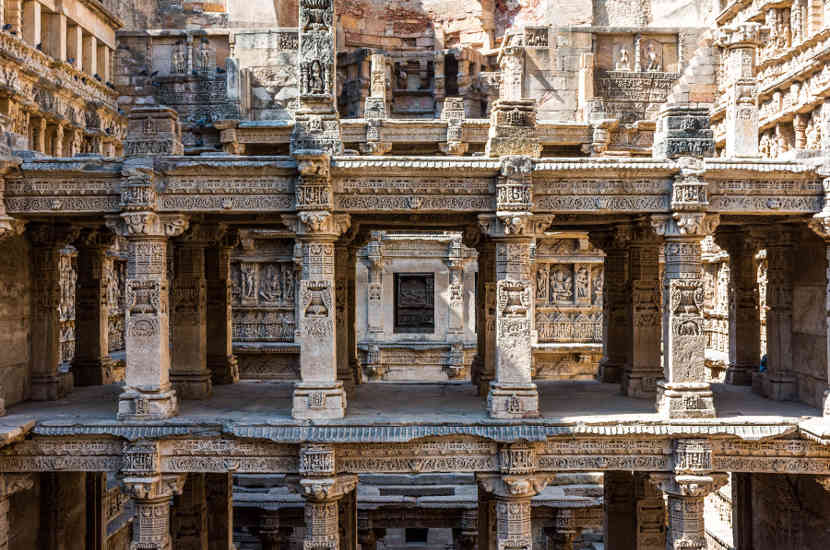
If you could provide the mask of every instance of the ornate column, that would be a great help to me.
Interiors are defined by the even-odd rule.
[[[112,259],[107,253],[115,241],[115,235],[107,229],[85,230],[74,244],[78,250],[78,275],[75,324],[76,346],[72,366],[75,386],[81,386],[109,384],[114,383],[113,362],[109,355],[109,312],[107,291],[110,281],[114,276]]]
[[[340,134],[340,127],[336,106],[336,70],[335,13],[333,0],[299,0],[299,7],[299,54],[298,65],[299,107],[296,112],[294,129],[291,139],[291,152],[309,151],[324,152],[330,154],[339,154],[343,147]]]
[[[159,472],[160,462],[158,444],[154,442],[139,442],[129,446],[125,452],[121,475],[126,491],[133,499],[135,506],[135,515],[132,528],[132,539],[129,550],[173,550],[170,526],[170,506],[173,495],[182,493],[187,474],[163,475]]]
[[[537,462],[534,446],[524,444],[506,445],[500,449],[500,473],[482,473],[476,475],[479,486],[479,492],[487,492],[495,501],[496,540],[495,549],[502,550],[532,547],[531,512],[531,498],[539,493],[555,475],[535,473]],[[479,520],[480,529],[485,528]]]
[[[792,372],[793,273],[795,240],[793,229],[778,227],[769,231],[766,248],[767,252],[767,273],[766,304],[768,308],[766,316],[767,346],[767,369],[760,375],[764,395],[775,400],[788,400],[796,398],[796,380]]]
[[[463,254],[461,239],[455,239],[449,242],[447,262],[449,273],[448,298],[448,319],[447,336],[451,346],[446,365],[447,378],[454,379],[462,378],[465,374],[464,353],[464,290],[463,269],[465,261]]]
[[[235,550],[232,539],[233,531],[233,475],[229,473],[207,473],[205,479],[207,514],[207,533],[209,550]]]
[[[180,399],[207,399],[212,393],[211,374],[207,366],[207,286],[205,274],[205,249],[218,241],[223,229],[215,225],[193,224],[188,231],[175,241],[175,276],[172,287],[172,316],[174,337],[171,376],[171,381]]]
[[[81,229],[66,225],[45,224],[30,224],[27,229],[27,234],[32,245],[32,315],[30,327],[31,339],[32,400],[54,400],[60,398],[71,390],[71,372],[63,375],[58,372],[60,360],[60,316],[59,312],[60,294],[59,268],[60,250],[68,244],[76,239]]]
[[[230,260],[231,252],[239,242],[238,232],[225,230],[212,245],[205,250],[205,272],[207,284],[207,367],[211,374],[212,385],[233,384],[239,382],[239,373],[237,361],[232,348],[232,321],[231,296],[232,282],[230,272]]]
[[[830,380],[830,178],[824,179],[825,200],[824,198],[824,210],[809,221],[809,228],[825,241],[826,247],[826,261],[825,265],[827,276],[826,304],[827,320],[826,340],[827,344],[826,353],[826,367],[828,375],[828,380]],[[823,416],[826,422],[830,417],[830,389],[826,389],[824,395],[823,412]],[[824,430],[826,431],[830,430],[830,426]]]
[[[603,484],[604,538],[607,550],[633,550],[636,537],[636,525],[634,476],[632,472],[620,471],[605,471],[603,475]]]
[[[630,276],[629,253],[628,245],[632,235],[632,227],[628,224],[618,224],[610,229],[589,233],[591,242],[605,252],[603,296],[603,357],[600,362],[598,378],[601,382],[616,383],[623,379],[623,373],[629,360],[631,342],[630,321],[628,314],[630,310],[629,280]]]
[[[675,465],[674,473],[654,473],[650,475],[651,482],[667,495],[669,526],[666,548],[673,550],[703,550],[707,548],[704,526],[704,502],[705,496],[728,482],[728,474],[711,472],[711,444],[706,440],[676,440],[674,458]]]
[[[660,242],[650,225],[646,222],[641,222],[633,227],[632,238],[629,249],[630,273],[630,318],[626,324],[629,331],[630,351],[629,360],[626,364],[622,382],[623,394],[633,397],[644,398],[654,398],[656,391],[656,381],[662,378],[663,370],[660,363],[661,347],[661,334],[659,263],[659,248]]]
[[[303,547],[326,550],[339,550],[341,546],[339,523],[339,508],[338,501],[357,487],[357,475],[335,474],[335,452],[332,447],[320,445],[303,446],[300,451],[300,477],[293,482],[294,488],[305,498],[305,537]],[[348,543],[344,543],[344,548],[350,547]]]
[[[532,201],[532,159],[525,157],[504,157],[497,185],[497,211],[495,215],[485,214],[478,216],[482,231],[495,241],[495,379],[491,382],[487,402],[488,414],[495,418],[522,418],[538,416],[538,391],[531,379],[532,345],[535,340],[534,323],[534,292],[531,272],[531,248],[535,241],[535,235],[540,234],[552,223],[553,216],[534,216],[529,212]]]
[[[475,292],[476,308],[476,318],[475,323],[477,342],[476,354],[471,364],[471,380],[480,396],[487,395],[491,382],[495,375],[495,245],[493,241],[481,235],[479,228],[471,226],[464,231],[464,244],[469,247],[478,250],[478,273]]]
[[[174,504],[171,510],[171,538],[174,550],[208,550],[208,522],[205,477],[205,473],[189,473],[181,494],[174,498]]]
[[[716,241],[729,255],[729,366],[726,373],[726,382],[738,385],[752,385],[752,372],[757,370],[760,362],[760,313],[755,255],[760,247],[758,241],[750,231],[742,228],[722,229],[716,233]]]
[[[356,258],[355,252],[349,243],[336,243],[335,248],[335,293],[337,348],[337,379],[343,383],[344,389],[348,392],[352,390],[356,383],[355,374],[352,369],[352,361],[354,353],[350,348],[351,334],[354,330],[354,326],[349,324],[350,310],[353,306],[349,290],[350,274],[356,270],[355,262]]]
[[[439,151],[447,155],[453,155],[462,156],[467,152],[469,144],[463,141],[463,126],[466,115],[464,101],[464,97],[444,97],[441,115],[441,120],[447,121],[447,128],[446,143],[438,142]]]
[[[577,521],[574,509],[570,508],[559,508],[556,512],[554,531],[554,550],[574,550],[574,540],[578,534]]]
[[[368,286],[367,290],[368,296],[367,312],[368,334],[370,339],[382,339],[383,330],[383,231],[371,231],[371,239],[367,245],[367,264]]]
[[[700,178],[697,169],[685,169],[675,180],[673,187],[672,215],[653,215],[652,222],[657,233],[665,239],[665,264],[663,284],[663,351],[665,379],[658,382],[657,408],[667,418],[702,418],[715,416],[713,397],[710,385],[706,381],[704,359],[705,339],[703,317],[704,283],[702,277],[701,240],[716,229],[719,218],[715,215],[706,215],[702,210],[708,202],[706,198],[706,183]]]
[[[635,522],[635,550],[666,550],[666,534],[665,521],[666,513],[664,500],[660,491],[651,483],[648,473],[640,472],[634,472]]]
[[[0,550],[8,550],[9,546],[9,539],[12,527],[9,520],[10,505],[9,498],[16,493],[34,488],[34,481],[33,474],[8,473],[0,474]]]
[[[279,550],[281,545],[279,511],[278,509],[270,509],[266,508],[261,510],[258,533],[261,545],[263,550]]]
[[[85,472],[41,472],[40,477],[40,500],[41,516],[38,550],[75,550],[84,548],[89,537],[87,533],[87,518],[91,511],[87,509],[86,491],[87,487]]]
[[[459,528],[453,529],[453,537],[455,550],[474,550],[477,542],[478,534],[478,511],[474,509],[462,511],[461,524]]]
[[[726,118],[726,146],[725,151],[727,157],[755,157],[759,155],[758,142],[759,115],[757,102],[755,70],[755,51],[762,41],[762,26],[757,23],[743,23],[734,27],[722,28],[718,37],[718,44],[725,49],[723,62],[725,69],[727,95]]]
[[[125,301],[126,385],[119,399],[118,416],[119,420],[136,419],[160,419],[175,416],[178,410],[176,395],[170,384],[169,317],[167,267],[167,239],[183,234],[188,224],[187,218],[180,215],[162,215],[149,211],[132,211],[112,219],[107,222],[128,241],[128,254]],[[143,184],[133,182],[134,188],[128,182],[123,193],[141,193]]]
[[[342,383],[337,378],[337,342],[335,264],[335,241],[350,228],[350,217],[345,214],[332,214],[333,194],[329,178],[330,158],[327,154],[295,154],[299,161],[300,180],[296,188],[296,200],[299,211],[297,216],[284,216],[286,223],[294,227],[302,257],[302,271],[299,284],[296,318],[298,328],[295,339],[300,346],[300,381],[296,383],[293,396],[292,416],[299,419],[341,418],[345,415],[346,397]]]
[[[361,153],[369,155],[382,155],[388,153],[392,148],[392,142],[382,142],[381,129],[383,125],[383,120],[387,118],[386,79],[386,58],[384,54],[372,53],[370,59],[370,94],[365,101],[364,117],[366,121],[366,143],[360,145]]]

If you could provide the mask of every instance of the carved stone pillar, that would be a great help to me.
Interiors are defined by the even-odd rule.
[[[476,321],[477,351],[471,369],[471,380],[480,396],[488,395],[490,384],[495,375],[495,244],[491,239],[482,238],[477,242],[478,260],[478,273],[476,293]]]
[[[630,472],[618,471],[605,471],[603,477],[604,538],[607,550],[634,550],[636,526],[634,475]]]
[[[552,222],[553,216],[536,216],[529,214],[532,203],[532,158],[519,156],[502,157],[501,169],[496,185],[497,194],[496,215],[479,215],[479,221],[483,233],[492,239],[495,245],[495,377],[490,386],[487,403],[488,414],[495,418],[522,418],[538,416],[538,394],[536,386],[531,379],[532,345],[535,338],[534,327],[534,278],[531,274],[531,250],[536,235],[542,233]]]
[[[18,492],[28,490],[34,487],[34,481],[33,474],[8,473],[0,474],[0,550],[8,550],[9,546],[9,540],[12,527],[9,521],[10,504],[9,499],[12,495]]]
[[[60,361],[60,316],[59,309],[60,299],[59,262],[61,249],[76,239],[80,232],[79,228],[46,224],[32,224],[26,229],[32,246],[32,279],[31,357],[32,385],[31,400],[56,400],[71,391],[72,385],[71,373],[62,374],[57,371]]]
[[[388,153],[392,147],[392,143],[381,141],[381,131],[383,120],[387,117],[386,76],[386,59],[385,54],[371,54],[370,65],[370,94],[365,101],[364,117],[366,121],[366,143],[360,145],[361,153],[371,155],[382,155]]]
[[[336,108],[336,97],[337,89],[335,64],[336,52],[334,2],[319,2],[312,0],[299,0],[299,9],[298,57],[297,65],[298,69],[299,107],[296,112],[294,129],[291,139],[291,152],[314,151],[335,154],[342,152],[343,145],[341,139],[339,121]]]
[[[664,500],[662,495],[649,480],[649,473],[634,472],[635,506],[635,550],[666,550],[666,534],[665,521],[666,513]]]
[[[341,550],[357,550],[358,534],[357,491],[351,490],[345,494],[338,501],[338,511],[340,535],[340,546]]]
[[[207,473],[205,477],[205,483],[207,514],[207,534],[209,550],[235,550],[232,539],[233,531],[233,475],[229,473]]]
[[[262,546],[262,550],[280,550],[281,542],[280,532],[279,509],[261,509],[259,521],[259,526],[258,533],[260,542]]]
[[[178,409],[176,395],[170,384],[169,317],[167,267],[167,238],[181,235],[188,226],[187,219],[179,215],[162,215],[145,211],[125,213],[108,221],[128,242],[128,255],[125,302],[126,385],[119,399],[118,418],[122,420],[131,419],[160,419],[175,416]]]
[[[370,339],[382,339],[383,335],[383,232],[373,231],[371,235],[371,239],[367,245],[367,264],[368,286],[367,290],[368,296],[367,313],[368,335]]]
[[[478,532],[478,511],[474,509],[462,511],[461,526],[453,530],[454,546],[456,550],[474,550],[477,542]]]
[[[672,216],[652,216],[652,222],[658,234],[665,237],[665,264],[663,286],[663,338],[664,380],[658,382],[657,408],[660,413],[669,418],[699,418],[715,416],[713,396],[710,385],[706,380],[704,359],[705,339],[703,317],[704,283],[702,275],[701,242],[705,235],[713,233],[719,219],[715,216],[708,216],[701,212],[677,212]],[[687,182],[675,182],[675,195],[680,187],[688,187],[687,192],[691,194],[704,192],[705,182],[695,179]]]
[[[468,143],[463,142],[463,124],[466,117],[464,102],[464,97],[446,97],[444,101],[441,113],[441,119],[447,121],[447,137],[445,143],[438,142],[438,146],[442,153],[449,155],[464,155],[467,151],[468,147]]]
[[[132,540],[130,544],[130,550],[173,550],[170,527],[170,507],[172,498],[175,494],[180,493],[186,476],[181,474],[172,476],[157,476],[150,478],[144,478],[137,480],[125,479],[124,483],[135,503],[135,517],[132,528]]]
[[[205,265],[205,249],[217,240],[218,227],[195,224],[184,235],[175,241],[175,277],[172,287],[172,316],[174,341],[171,374],[171,381],[180,399],[206,399],[212,394],[211,374],[207,367],[207,313]]]
[[[41,529],[38,535],[38,550],[86,550],[87,533],[86,484],[86,472],[42,472],[40,476]]]
[[[176,550],[208,550],[208,521],[206,497],[205,473],[189,473],[181,494],[174,498],[174,504],[171,510],[172,514],[171,521],[171,535],[173,546]]]
[[[239,382],[239,373],[237,361],[232,348],[232,325],[230,260],[231,252],[239,241],[237,232],[226,232],[212,245],[205,250],[205,272],[207,283],[207,367],[211,374],[211,380],[213,385],[232,384]]]
[[[727,157],[755,157],[759,155],[758,142],[759,115],[755,87],[756,83],[755,72],[755,53],[762,40],[760,23],[744,23],[733,27],[720,29],[719,45],[726,49],[724,60],[727,95],[726,120],[726,144],[725,151]]]
[[[294,388],[292,416],[304,419],[339,418],[345,415],[346,397],[342,383],[337,378],[338,362],[337,358],[338,348],[336,311],[338,303],[335,275],[335,241],[350,228],[350,217],[345,214],[332,214],[333,194],[330,178],[330,156],[319,153],[297,154],[300,176],[295,192],[299,211],[297,216],[285,216],[283,220],[295,230],[302,259],[302,270],[299,284],[296,316],[297,330],[295,340],[300,346],[300,380]]]
[[[85,474],[86,480],[86,485],[85,489],[86,495],[85,501],[86,505],[86,550],[106,550],[108,520],[111,512],[107,508],[107,472],[89,472]]]
[[[496,538],[495,545],[490,545],[497,550],[501,550],[532,547],[531,513],[531,498],[540,492],[548,482],[549,478],[538,474],[504,475],[496,474],[478,474],[479,490],[489,492],[495,501],[495,508]]]
[[[105,229],[101,230],[84,231],[75,243],[78,250],[78,275],[75,324],[76,346],[72,366],[74,385],[79,386],[110,384],[114,382],[113,362],[109,355],[109,312],[107,291],[110,280],[113,276],[113,260],[108,256],[107,252],[114,242],[114,234]]]
[[[656,391],[656,383],[664,374],[660,363],[661,345],[660,283],[659,278],[659,241],[648,224],[639,224],[634,228],[629,257],[630,263],[630,320],[626,323],[630,336],[630,355],[623,374],[622,387],[624,395],[641,398],[654,398]]]
[[[603,357],[600,362],[598,378],[601,382],[612,383],[622,382],[624,369],[629,362],[631,337],[628,314],[630,297],[628,290],[630,272],[628,244],[632,233],[631,226],[627,224],[619,224],[612,229],[590,233],[590,240],[605,252],[603,299]]]
[[[350,350],[351,333],[354,329],[354,325],[349,325],[349,311],[353,306],[350,302],[351,297],[349,291],[350,274],[356,270],[355,262],[356,258],[353,248],[347,244],[338,243],[335,247],[335,300],[336,312],[335,316],[337,340],[337,379],[341,382],[347,392],[352,390],[356,383],[355,375],[352,369],[352,361],[354,352]]]
[[[716,241],[729,255],[729,366],[726,373],[726,382],[738,385],[752,385],[752,371],[756,371],[760,362],[760,313],[755,256],[759,248],[757,239],[746,229],[723,229],[716,234]]]
[[[827,276],[826,305],[827,316],[826,333],[827,357],[830,358],[830,182],[830,178],[824,179],[825,199],[825,205],[822,213],[816,215],[809,223],[809,227],[821,238],[825,241],[826,247],[826,262],[825,264]],[[824,394],[823,413],[825,420],[830,419],[830,389],[826,389]],[[828,378],[830,381],[830,359],[825,361],[828,374]]]
[[[299,472],[301,477],[294,482],[294,488],[305,498],[305,537],[303,547],[327,550],[339,550],[341,546],[339,511],[338,501],[357,487],[357,475],[335,475],[335,457],[333,448],[326,446],[306,446],[301,448]],[[349,537],[356,537],[356,515],[343,522],[352,526],[348,533]],[[353,548],[354,541],[342,541],[344,550]]]
[[[793,290],[794,234],[792,229],[776,227],[774,231],[770,231],[767,243],[767,276],[766,299],[767,363],[765,372],[761,373],[761,383],[764,395],[775,400],[788,400],[796,398],[796,380],[793,375],[792,356]]]

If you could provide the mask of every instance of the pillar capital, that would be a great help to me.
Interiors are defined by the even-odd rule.
[[[670,215],[658,214],[651,215],[650,221],[655,232],[660,237],[680,239],[701,239],[706,236],[714,234],[720,221],[719,215],[700,212],[675,212]]]
[[[16,493],[28,490],[34,488],[35,479],[34,474],[28,473],[4,473],[0,475],[0,500],[6,499]]]
[[[712,473],[705,475],[696,475],[669,473],[652,473],[649,480],[659,489],[665,493],[673,497],[700,497],[701,499],[712,492],[727,484],[729,480],[727,473]]]
[[[541,235],[554,221],[554,215],[537,215],[526,212],[499,211],[495,214],[480,214],[478,218],[481,231],[484,235],[494,239],[511,238],[530,238]]]
[[[529,499],[539,494],[556,475],[552,473],[538,473],[536,474],[477,474],[476,478],[480,488],[500,499]]]
[[[121,479],[129,495],[134,499],[141,500],[170,499],[175,495],[181,495],[187,478],[187,474],[159,474],[157,473],[147,477],[142,477],[126,476]]]
[[[298,493],[308,501],[318,503],[333,502],[338,500],[355,489],[357,486],[358,480],[357,475],[349,474],[342,474],[329,477],[310,477],[298,478],[295,485]]]

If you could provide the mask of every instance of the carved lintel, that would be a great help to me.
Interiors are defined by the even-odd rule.
[[[674,441],[674,468],[676,473],[681,474],[699,475],[708,474],[712,469],[712,447],[711,442],[705,439],[684,439]]]
[[[334,447],[327,445],[304,445],[300,450],[299,473],[305,476],[322,476],[322,477],[334,475],[335,471],[335,452]]]
[[[525,443],[521,442],[508,445],[505,445],[500,448],[500,468],[502,473],[508,475],[527,474],[535,472],[538,466],[536,446],[530,443]]]

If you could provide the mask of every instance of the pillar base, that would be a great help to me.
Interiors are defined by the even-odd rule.
[[[296,419],[332,419],[344,417],[347,404],[347,399],[342,382],[338,381],[332,383],[309,383],[299,382],[295,384],[293,395],[292,417]]]
[[[784,374],[776,374],[764,372],[762,373],[753,373],[753,391],[773,400],[780,401],[794,400],[797,398],[796,377]]]
[[[207,356],[207,367],[211,374],[211,381],[213,385],[225,385],[238,383],[240,378],[239,373],[239,369],[237,359],[234,354],[222,357],[221,356],[215,357]]]
[[[725,381],[727,384],[748,386],[752,386],[752,376],[753,368],[744,366],[730,365],[727,369],[725,375]]]
[[[644,399],[651,399],[655,398],[657,390],[657,381],[662,378],[663,374],[662,369],[650,371],[625,371],[622,383],[622,394],[629,397]]]
[[[50,401],[59,399],[71,393],[73,386],[73,376],[71,372],[59,372],[55,374],[47,376],[33,376],[31,386],[31,400],[36,401]]]
[[[86,360],[80,359],[73,360],[71,372],[73,373],[74,381],[74,386],[80,387],[84,386],[105,385],[114,383],[118,381],[115,371],[116,362],[108,357],[107,358]]]
[[[694,418],[714,418],[716,414],[711,386],[707,383],[670,383],[662,380],[657,383],[657,410],[663,416],[671,419]]]
[[[487,399],[487,407],[488,415],[492,418],[512,419],[538,417],[538,392],[535,384],[509,385],[491,382]]]
[[[600,361],[597,378],[600,382],[607,383],[619,383],[621,382],[624,369],[624,365],[615,363],[607,360]]]
[[[211,372],[205,372],[200,374],[170,374],[171,382],[177,394],[180,399],[207,399],[212,395]]]
[[[178,412],[178,402],[175,390],[171,390],[156,392],[144,392],[131,388],[127,388],[119,396],[117,419],[126,421],[133,420],[162,420],[176,416]]]

